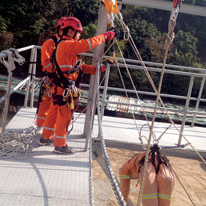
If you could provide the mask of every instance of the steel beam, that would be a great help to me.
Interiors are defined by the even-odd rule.
[[[122,0],[123,5],[124,4],[128,4],[145,7],[157,9],[171,11],[173,6],[173,2],[160,0]],[[189,14],[201,16],[206,16],[206,7],[192,5],[186,4],[185,5],[184,1],[179,11],[180,13],[184,13]],[[121,3],[121,1],[116,1],[119,3]]]

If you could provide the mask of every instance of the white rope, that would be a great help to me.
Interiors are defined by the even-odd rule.
[[[144,71],[145,71],[146,76],[147,76],[149,81],[153,88],[156,94],[158,95],[158,91],[148,71],[145,65],[137,48],[136,47],[136,46],[132,38],[130,33],[127,35],[129,35],[129,39],[131,46],[132,46],[137,57],[140,61]],[[169,120],[171,123],[176,129],[183,137],[195,152],[206,165],[206,161],[203,158],[199,153],[192,145],[188,140],[177,127],[172,120],[162,100],[160,96],[159,95],[159,100],[161,103],[169,119]],[[123,23],[122,27],[126,27],[123,25],[125,25],[123,21],[121,19],[120,23]]]
[[[160,100],[161,103],[168,116],[171,123],[167,129],[173,124],[174,126],[180,134],[181,134],[196,153],[202,160],[206,165],[206,162],[196,149],[191,145],[187,139],[179,130],[175,125],[171,119],[167,110],[166,109],[164,104],[160,96],[160,93],[162,82],[165,66],[169,46],[172,42],[174,37],[174,33],[173,31],[176,23],[176,19],[172,18],[171,18],[169,22],[169,30],[166,41],[165,42],[165,55],[164,62],[161,74],[158,92],[151,77],[139,53],[129,32],[127,34],[129,38],[130,43],[136,55],[139,59],[148,78],[153,88],[157,95],[156,103],[152,121],[152,125],[150,128],[150,133],[149,137],[147,150],[146,152],[144,164],[144,168],[142,180],[142,185],[141,183],[138,201],[138,206],[141,204],[141,201],[144,183],[145,176],[146,172],[146,168],[149,151],[152,133],[155,117],[156,112],[157,108],[158,101]],[[124,31],[125,27],[126,29],[126,26],[123,21],[124,20],[120,19],[120,22]],[[159,140],[162,136],[163,134],[157,139]],[[165,130],[164,134],[166,132]]]
[[[20,160],[25,159],[28,155],[28,154],[32,152],[32,146],[30,145],[34,139],[34,138],[36,134],[35,129],[34,127],[30,127],[20,132],[11,132],[13,131],[5,132],[0,134],[0,158],[3,159],[11,157],[13,157],[16,159]],[[23,154],[23,157],[19,157],[22,156]]]

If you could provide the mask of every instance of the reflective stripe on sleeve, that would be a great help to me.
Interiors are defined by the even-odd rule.
[[[58,136],[56,134],[55,137],[62,139],[67,137],[65,136]]]
[[[38,119],[46,119],[43,117],[37,116]]]
[[[91,50],[92,49],[90,40],[88,39],[87,39],[89,46],[89,50]]]
[[[76,68],[71,65],[59,65],[60,68],[67,67],[74,69],[72,68]]]
[[[131,175],[120,175],[120,179],[131,179],[130,176]]]
[[[142,195],[142,199],[153,199],[158,197],[158,193],[153,193],[155,194],[146,194]]]
[[[53,64],[50,63],[45,66],[44,67],[45,69],[49,67],[49,66]]]
[[[62,42],[66,41],[64,40],[62,41],[61,41],[57,47],[56,52],[56,62],[58,62],[58,55],[59,49],[59,45],[63,43]]]
[[[51,128],[43,126],[44,129],[55,131],[55,128]]]
[[[170,201],[172,200],[172,196],[167,195],[158,193],[158,197],[162,199],[166,199]]]

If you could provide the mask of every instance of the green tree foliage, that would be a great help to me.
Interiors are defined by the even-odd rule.
[[[58,20],[64,16],[74,16],[80,19],[82,23],[84,31],[81,37],[85,39],[95,35],[97,23],[99,4],[100,0],[29,0],[23,0],[19,1],[13,0],[5,0],[0,2],[0,39],[1,43],[0,48],[2,50],[10,47],[14,47],[18,48],[34,44],[40,45],[49,37],[55,34],[56,30],[55,26]],[[171,12],[162,10],[145,8],[136,6],[123,4],[121,11],[125,24],[129,27],[132,38],[144,61],[152,61],[162,63],[164,58],[164,44],[168,30],[168,23]],[[170,46],[167,61],[168,64],[173,64],[186,66],[203,68],[206,63],[206,49],[205,45],[206,39],[206,21],[205,17],[195,16],[179,12],[175,29],[175,37],[173,42]],[[182,94],[185,95],[187,91],[179,85],[188,84],[188,77],[174,77],[174,75],[165,74],[162,91],[166,93]],[[153,91],[148,80],[143,71],[135,70],[130,70],[136,88],[140,90]],[[123,32],[119,22],[115,20],[115,26],[121,31],[121,35],[118,41],[124,58],[138,59],[129,43],[123,41]],[[123,87],[116,68],[112,68],[110,77],[112,86]],[[200,6],[206,6],[206,0],[185,0],[182,5],[186,4],[192,4]],[[121,68],[122,74],[126,81],[126,88],[133,89],[125,68]],[[157,87],[159,79],[159,73],[153,73],[150,74]],[[200,80],[195,80],[193,94],[197,95]],[[116,45],[115,52],[117,57],[122,57]],[[108,41],[105,46],[105,52],[108,48],[110,43]],[[89,64],[92,62],[85,58],[84,61]],[[107,55],[112,55],[111,51],[108,51]]]
[[[87,25],[94,22],[97,18],[98,13],[98,1],[94,0],[87,1],[85,0],[71,0],[67,1],[63,0],[34,0],[30,1],[24,0],[18,1],[12,0],[8,0],[0,3],[0,33],[7,32],[11,32],[14,37],[13,42],[13,47],[21,47],[26,46],[32,44],[41,44],[50,36],[55,33],[55,26],[58,20],[59,19],[64,16],[75,16],[82,20],[83,27]],[[81,18],[83,14],[86,18]]]
[[[176,33],[174,40],[174,44],[173,51],[168,60],[170,63],[174,63],[178,65],[181,65],[193,67],[195,63],[199,61],[199,58],[197,58],[198,50],[197,52],[197,47],[196,45],[198,40],[192,35],[188,32],[184,32],[181,30]]]
[[[153,15],[153,10],[149,10],[145,8],[140,7],[136,7],[129,5],[124,8],[122,12],[123,16],[124,16],[124,20],[127,26],[129,27],[130,33],[138,50],[139,50],[141,55],[144,60],[149,60],[150,56],[149,50],[147,49],[149,48],[145,46],[145,41],[155,36],[160,34],[160,33],[157,29],[154,24],[148,22],[146,19],[151,20],[151,16]],[[127,44],[127,47],[126,47],[124,52],[127,57],[127,58],[136,59],[136,57],[130,44]]]

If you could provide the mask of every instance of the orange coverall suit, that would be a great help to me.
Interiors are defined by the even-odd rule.
[[[66,72],[73,69],[78,59],[76,55],[88,51],[105,42],[105,36],[102,34],[97,36],[90,38],[86,40],[83,39],[78,41],[71,38],[67,36],[62,36],[63,41],[60,42],[57,46],[55,57],[58,64],[62,72]],[[65,102],[65,105],[60,106],[57,104],[52,104],[49,110],[49,114],[46,119],[43,130],[42,137],[48,139],[52,139],[54,134],[54,146],[59,147],[66,146],[66,142],[67,128],[72,118],[72,111],[67,106]],[[83,72],[91,74],[95,74],[96,67],[89,65],[84,64],[82,67]],[[63,96],[64,89],[58,86],[53,85],[51,90],[54,95],[59,95]],[[64,76],[68,79],[76,81],[78,74],[77,72],[69,75],[64,73]],[[51,121],[52,123],[54,125],[51,125]]]
[[[158,173],[156,175],[156,171],[158,162],[157,156],[155,154],[155,168],[152,163],[153,162],[148,162],[145,177],[144,188],[143,186],[142,205],[145,206],[170,206],[172,198],[172,194],[174,186],[175,180],[173,175],[169,168],[164,164],[160,164]],[[140,153],[136,155],[131,159],[122,165],[123,166],[119,169],[120,179],[120,189],[124,198],[125,202],[126,200],[127,205],[129,205],[129,197],[130,183],[130,179],[138,179],[138,177],[141,183],[141,181],[144,167],[141,167],[140,172],[138,172],[139,165],[141,160],[145,156],[146,152],[140,152]],[[150,154],[149,159],[151,159],[151,155]]]
[[[52,62],[51,64],[50,58],[54,50],[55,43],[53,39],[51,38],[49,39],[43,43],[41,50],[41,63],[43,67],[42,70],[44,72],[53,73],[52,66]],[[39,104],[36,123],[37,126],[43,127],[45,120],[46,117],[48,113],[48,111],[53,99],[51,95],[46,94],[46,96],[41,95],[41,101]],[[52,78],[50,78],[50,85],[52,85]],[[57,40],[58,38],[58,34],[56,34],[55,36]]]

